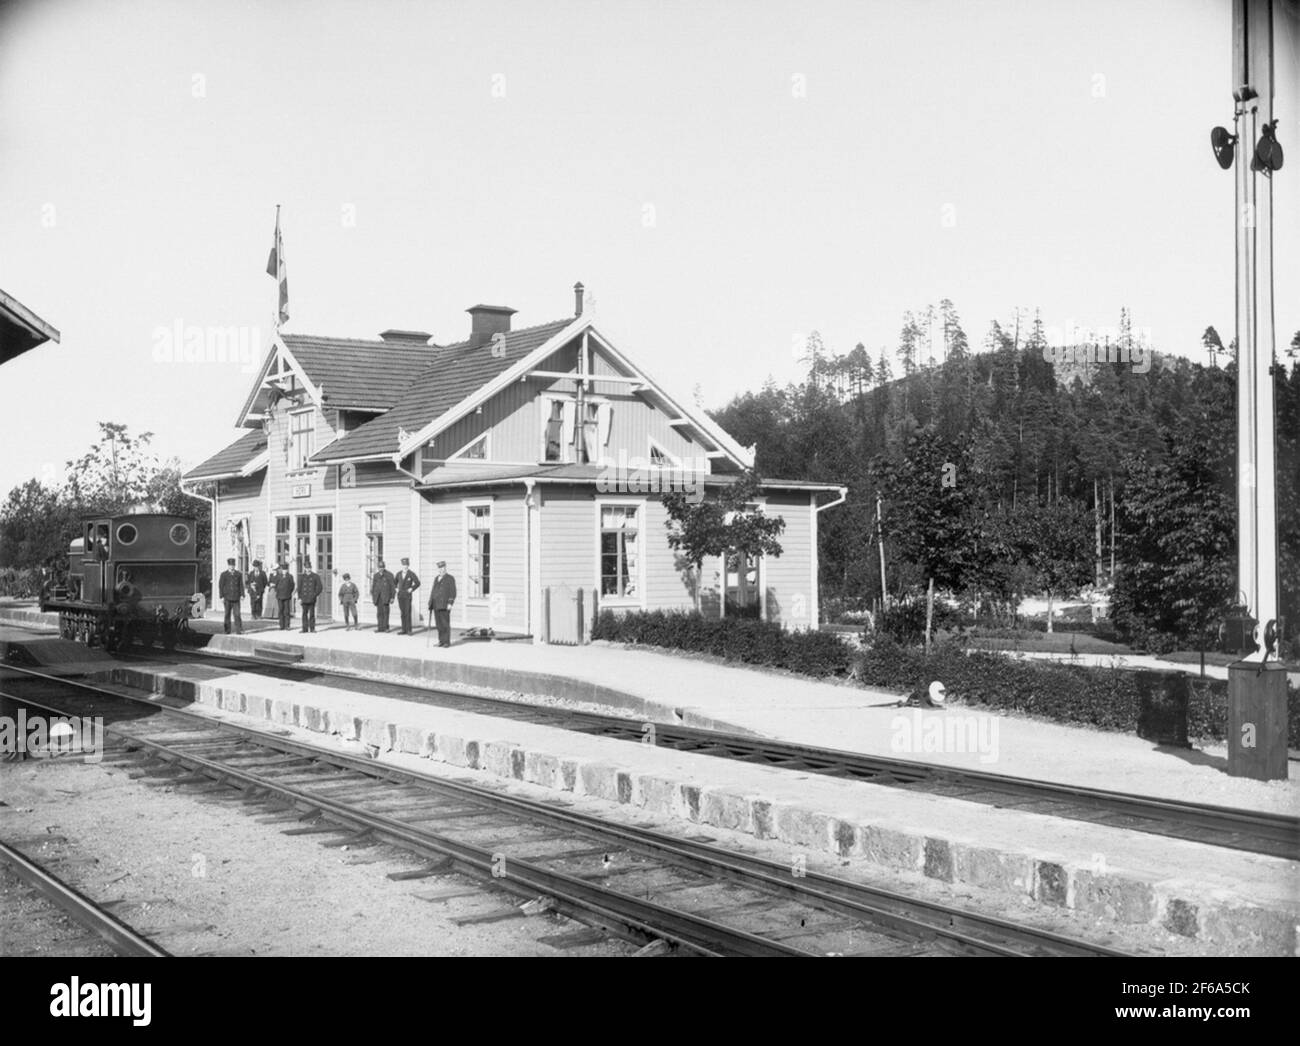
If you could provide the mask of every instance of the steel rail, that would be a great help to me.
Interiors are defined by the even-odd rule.
[[[19,878],[57,906],[77,923],[107,941],[120,956],[169,957],[169,953],[131,928],[71,886],[8,844],[0,842],[0,859],[16,873]]]
[[[1004,920],[812,872],[797,877],[779,863],[645,829],[613,825],[598,818],[469,784],[434,778],[300,742],[109,690],[78,680],[50,677],[52,681],[211,725],[214,733],[226,732],[243,737],[259,747],[314,760],[398,784],[415,785],[429,792],[479,805],[506,809],[522,817],[605,839],[619,847],[655,857],[670,856],[683,867],[765,890],[917,936],[942,936],[968,953],[995,955],[1050,954],[1119,956],[1127,953]],[[396,821],[366,822],[367,813],[301,789],[295,789],[153,741],[124,730],[114,730],[120,736],[182,765],[201,766],[211,775],[243,781],[247,786],[278,792],[298,804],[330,811],[330,818],[388,834],[394,826],[403,833],[412,831]],[[69,714],[29,698],[0,695],[59,714]],[[754,935],[745,935],[744,945],[776,943]],[[524,864],[525,868],[545,877],[562,874]],[[442,838],[416,831],[410,842]],[[591,884],[572,879],[580,895],[591,889]],[[467,865],[482,873],[482,854],[492,855],[480,850],[477,865],[471,859]],[[678,939],[656,929],[650,934]],[[580,898],[568,897],[569,903],[581,903]],[[681,942],[695,943],[683,934]]]
[[[1102,816],[1115,815],[1146,820],[1148,825],[1121,825],[1117,827],[1232,849],[1300,860],[1300,817],[1109,790],[787,742],[769,738],[731,734],[654,721],[656,746],[839,777],[890,787],[942,785],[1090,809]],[[554,708],[362,677],[324,668],[305,668],[249,655],[189,654],[194,661],[241,662],[260,667],[370,683],[422,695],[444,696],[460,702],[525,711],[541,720],[582,725],[585,731],[635,743],[645,743],[644,724],[649,720]],[[1176,829],[1203,828],[1219,835],[1190,840]],[[1088,823],[1103,823],[1065,811],[1057,811],[1059,816]],[[998,805],[989,799],[968,798],[983,805]]]

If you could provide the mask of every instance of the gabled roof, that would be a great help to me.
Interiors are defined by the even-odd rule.
[[[436,354],[445,351],[413,342],[335,338],[300,334],[281,334],[280,339],[316,387],[324,390],[325,407],[342,409],[389,410],[395,406],[419,375],[430,366]]]
[[[59,331],[13,297],[0,290],[0,364],[50,340],[57,342],[61,339]]]
[[[399,449],[399,432],[415,433],[526,357],[572,323],[570,318],[510,332],[496,345],[466,342],[425,351],[427,366],[403,382],[405,391],[389,412],[356,428],[313,455],[312,462],[318,464],[384,455],[395,456]],[[325,378],[327,403],[336,405],[331,387]],[[390,352],[392,345],[380,343]]]
[[[268,437],[260,428],[248,432],[233,443],[182,476],[182,481],[192,482],[250,475],[266,466],[266,460],[259,463],[258,459],[267,457]]]

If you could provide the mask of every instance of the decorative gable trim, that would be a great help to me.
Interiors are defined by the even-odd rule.
[[[278,332],[273,336],[272,344],[265,361],[244,403],[235,427],[256,427],[262,422],[262,415],[253,413],[253,407],[261,390],[268,385],[283,385],[290,375],[296,378],[314,405],[322,404],[322,391],[310,379],[301,365],[283,342]]]
[[[667,393],[662,385],[648,375],[614,347],[610,340],[593,327],[591,333],[603,351],[621,366],[641,380],[643,388],[639,391],[659,397],[675,411],[678,417],[670,420],[670,424],[688,423],[723,450],[739,467],[747,469],[754,467],[755,448],[743,448],[718,425],[702,411],[687,407]]]
[[[417,432],[400,441],[398,450],[392,457],[395,462],[416,450],[478,406],[483,404],[512,383],[521,379],[528,370],[566,344],[591,324],[591,317],[578,317],[513,365],[431,421]]]

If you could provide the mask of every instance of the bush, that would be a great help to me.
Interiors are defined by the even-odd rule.
[[[1086,667],[1037,661],[1024,661],[983,652],[966,653],[952,644],[939,644],[929,660],[918,650],[901,646],[884,635],[859,655],[855,666],[861,684],[909,691],[936,679],[942,681],[951,699],[967,704],[1030,714],[1065,723],[1085,724],[1126,733],[1136,732],[1140,700],[1135,670]],[[1227,680],[1194,679],[1189,697],[1188,738],[1222,741],[1227,735]],[[1300,747],[1300,695],[1290,688],[1288,698],[1288,746]]]
[[[6,567],[0,569],[0,596],[23,599],[36,598],[39,594],[42,583],[42,571],[38,568],[18,568]]]
[[[890,605],[882,615],[879,630],[899,643],[916,644],[923,642],[926,618],[926,597],[919,596],[899,600]],[[959,627],[962,620],[957,610],[936,597],[934,602],[931,626],[933,635],[941,630]]]
[[[743,663],[778,668],[817,677],[847,674],[852,662],[852,650],[835,635],[816,631],[789,631],[774,623],[745,618],[708,619],[695,611],[616,612],[604,609],[598,616],[592,631],[592,638],[708,654]]]

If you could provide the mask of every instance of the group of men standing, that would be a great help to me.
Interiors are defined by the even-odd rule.
[[[396,575],[387,570],[384,562],[380,561],[371,586],[372,599],[376,607],[378,632],[390,632],[389,620],[390,606],[395,596],[398,603],[401,620],[400,634],[412,635],[412,610],[413,594],[421,585],[420,578],[409,567],[409,559],[404,558]],[[438,572],[431,586],[428,608],[437,625],[440,647],[450,647],[450,612],[456,598],[455,580],[447,573],[445,560],[436,564]]]
[[[254,560],[246,582],[253,618],[262,618],[264,596],[269,587],[277,601],[280,630],[289,630],[295,590],[302,608],[301,632],[316,632],[315,604],[324,588],[322,580],[311,568],[310,560],[304,559],[296,582],[285,562],[280,562],[274,574],[268,576],[259,560]],[[419,578],[409,567],[409,558],[403,558],[397,575],[390,573],[381,559],[371,584],[371,595],[376,608],[378,632],[388,632],[390,605],[396,596],[401,618],[400,634],[412,635],[412,597],[422,584]],[[438,561],[438,575],[432,583],[428,608],[437,625],[440,647],[450,647],[450,612],[456,598],[455,580],[447,573],[445,561]],[[218,583],[218,593],[225,606],[224,632],[242,633],[241,605],[245,589],[245,576],[236,569],[236,560],[230,557]],[[349,573],[344,573],[338,596],[347,631],[358,627],[357,610],[359,592]]]

